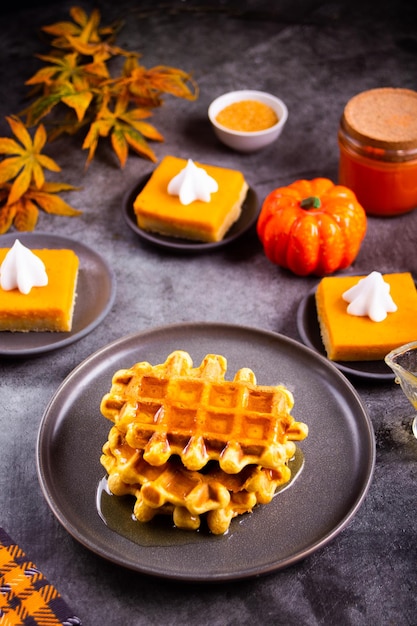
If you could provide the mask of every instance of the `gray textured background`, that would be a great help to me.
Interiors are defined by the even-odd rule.
[[[254,326],[298,338],[295,317],[300,299],[318,282],[315,277],[299,278],[268,263],[254,234],[230,247],[207,254],[193,256],[172,254],[145,244],[127,227],[122,214],[123,197],[153,165],[132,155],[122,171],[104,144],[87,172],[79,137],[53,143],[48,152],[63,168],[58,178],[83,188],[66,199],[84,213],[75,219],[42,215],[37,230],[74,237],[97,249],[112,265],[117,279],[117,297],[112,310],[102,324],[86,337],[64,350],[28,359],[0,359],[0,522],[59,590],[86,626],[110,625],[209,624],[214,626],[255,624],[379,626],[410,626],[417,623],[415,554],[416,540],[415,518],[417,442],[412,438],[407,419],[411,409],[400,389],[391,383],[354,382],[372,419],[377,441],[377,460],[373,483],[366,499],[352,523],[333,542],[298,565],[266,578],[218,586],[193,586],[151,579],[116,567],[79,546],[56,521],[41,494],[35,467],[36,433],[46,405],[63,379],[84,359],[104,345],[124,335],[161,325],[190,321],[218,321]],[[121,17],[126,21],[117,41],[120,46],[141,52],[144,66],[171,65],[192,72],[200,87],[200,98],[192,103],[168,97],[152,120],[166,140],[153,146],[159,159],[166,153],[241,169],[262,200],[271,189],[297,179],[324,176],[337,180],[337,126],[344,105],[355,93],[378,86],[417,88],[417,12],[415,2],[318,2],[220,2],[106,2],[79,2],[86,10],[99,6],[104,24]],[[235,154],[218,143],[209,127],[206,111],[212,98],[238,87],[271,91],[283,99],[289,108],[289,121],[279,141],[266,151],[250,155]],[[19,111],[25,104],[25,81],[40,65],[34,55],[48,50],[37,33],[40,26],[68,18],[70,2],[49,2],[34,8],[16,2],[2,9],[0,49],[0,133],[9,134],[3,117]],[[417,277],[417,216],[416,212],[393,219],[369,218],[367,235],[352,271],[411,271]]]

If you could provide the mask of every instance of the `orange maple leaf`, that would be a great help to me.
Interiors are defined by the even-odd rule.
[[[0,142],[0,154],[14,155],[3,160],[0,164],[0,184],[7,182],[14,178],[10,191],[8,203],[13,204],[24,194],[33,182],[37,188],[41,188],[45,181],[44,168],[57,172],[61,170],[58,164],[51,158],[41,153],[47,138],[45,129],[42,124],[36,129],[33,140],[28,131],[20,119],[14,116],[6,117],[13,133],[20,142],[11,140]]]
[[[55,48],[49,55],[38,55],[47,65],[36,72],[26,83],[34,87],[33,93],[42,93],[24,111],[27,127],[38,124],[53,112],[52,123],[47,125],[47,135],[49,142],[63,134],[74,134],[84,127],[89,126],[82,147],[88,150],[87,165],[93,160],[100,138],[108,138],[121,166],[125,165],[130,148],[138,154],[153,161],[158,160],[146,140],[163,141],[163,137],[154,126],[143,120],[151,115],[150,109],[161,106],[165,94],[194,101],[198,96],[198,87],[191,75],[177,68],[162,65],[147,69],[139,64],[140,53],[126,51],[112,44],[116,33],[116,26],[100,27],[101,12],[95,10],[89,15],[79,7],[72,7],[70,12],[73,22],[65,21],[46,26],[42,29],[54,38],[52,43]],[[121,75],[115,78],[111,76],[106,62],[119,55],[125,56]],[[30,171],[25,171],[12,197],[12,200],[30,183]],[[7,174],[13,174],[18,165],[9,161]]]
[[[59,196],[53,195],[62,191],[70,191],[77,188],[65,183],[51,183],[45,182],[40,189],[32,186],[27,189],[25,193],[14,202],[10,202],[10,185],[6,185],[0,189],[0,234],[4,234],[13,224],[18,231],[33,231],[38,221],[39,208],[50,214],[72,217],[79,215],[81,211],[74,209]]]
[[[43,31],[55,37],[52,43],[56,48],[73,49],[73,44],[69,42],[69,38],[78,39],[80,43],[99,43],[105,35],[109,41],[112,39],[121,25],[116,23],[113,26],[99,27],[101,16],[99,9],[94,9],[90,16],[81,8],[75,6],[70,9],[70,14],[74,22],[64,21],[42,27]]]

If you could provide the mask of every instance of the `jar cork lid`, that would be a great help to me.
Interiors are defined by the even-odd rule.
[[[342,124],[348,133],[357,140],[373,147],[389,150],[408,150],[417,148],[417,92],[409,89],[397,88],[378,88],[359,93],[350,100],[345,107],[342,119]]]

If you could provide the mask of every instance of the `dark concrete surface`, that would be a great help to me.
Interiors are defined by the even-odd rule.
[[[192,585],[147,577],[111,564],[79,545],[55,519],[42,495],[36,473],[35,449],[38,427],[48,402],[64,378],[91,353],[121,336],[157,326],[190,321],[217,321],[259,327],[297,339],[296,312],[301,298],[318,282],[315,277],[298,278],[268,262],[254,234],[227,248],[201,255],[176,255],[145,244],[127,227],[122,212],[123,197],[153,165],[132,155],[122,171],[104,145],[87,172],[78,138],[60,140],[47,151],[63,168],[59,178],[82,188],[67,199],[84,213],[72,219],[41,214],[37,230],[74,237],[97,249],[113,267],[117,282],[117,300],[103,323],[82,340],[57,352],[24,359],[0,359],[0,523],[59,590],[86,626],[179,625],[242,626],[252,624],[296,626],[412,626],[417,624],[416,581],[416,477],[417,443],[410,432],[408,401],[394,382],[353,381],[374,425],[377,450],[375,473],[367,498],[348,527],[329,544],[301,562],[275,574],[258,579],[218,585]],[[417,89],[417,10],[415,2],[332,1],[240,2],[133,2],[79,2],[88,11],[98,5],[104,24],[123,17],[125,23],[117,41],[120,46],[141,52],[144,66],[171,65],[193,73],[200,87],[200,98],[192,103],[169,97],[151,120],[166,139],[154,147],[158,158],[169,154],[241,169],[261,199],[274,188],[297,179],[324,176],[336,181],[338,160],[337,127],[344,105],[355,93],[381,85]],[[38,27],[68,18],[71,2],[7,3],[1,13],[0,64],[0,133],[9,134],[3,117],[22,110],[27,92],[23,82],[40,66],[34,54],[47,52]],[[214,96],[239,87],[267,90],[283,98],[289,109],[289,120],[279,142],[260,153],[239,155],[218,144],[207,122],[207,108]],[[369,218],[367,235],[351,272],[410,271],[417,277],[417,211],[394,219]]]

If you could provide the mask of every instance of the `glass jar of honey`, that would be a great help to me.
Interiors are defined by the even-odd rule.
[[[339,183],[351,189],[356,195],[359,202],[368,214],[379,216],[392,216],[408,212],[417,208],[417,92],[408,89],[396,88],[377,88],[357,94],[346,105],[339,125],[338,140],[340,153],[339,168]]]

